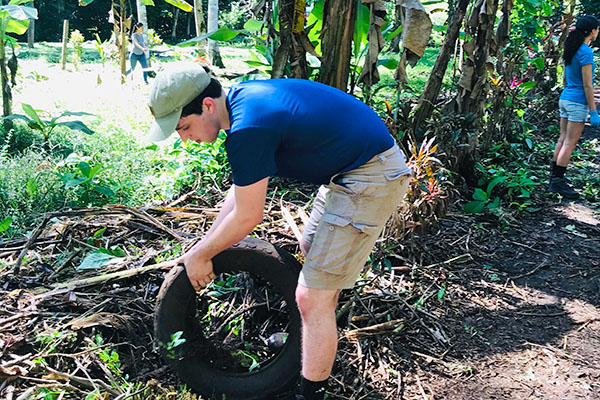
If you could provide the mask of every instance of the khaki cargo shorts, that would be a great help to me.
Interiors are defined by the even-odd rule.
[[[374,157],[365,164],[353,170],[334,176],[328,184],[320,188],[302,237],[311,246],[299,278],[299,283],[305,287],[317,289],[341,289],[352,288],[366,262],[375,243],[389,218],[403,199],[408,189],[410,173],[406,166],[404,156],[396,145],[390,149]]]

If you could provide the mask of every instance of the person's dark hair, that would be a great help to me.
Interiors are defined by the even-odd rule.
[[[136,34],[137,29],[144,26],[142,22],[139,22],[134,25],[132,30],[131,31],[131,32],[132,37],[135,32]]]
[[[593,29],[597,29],[600,25],[600,23],[596,17],[590,15],[586,15],[579,18],[575,26],[575,29],[570,32],[566,40],[563,56],[566,65],[570,64],[574,56],[584,41],[586,37],[590,34]]]
[[[211,80],[209,84],[200,95],[199,95],[189,103],[183,107],[181,116],[185,117],[192,114],[202,115],[202,103],[205,98],[209,97],[214,99],[219,98],[222,94],[222,87],[219,81],[211,77]],[[208,72],[206,73],[211,72],[209,68],[205,66],[202,67]]]

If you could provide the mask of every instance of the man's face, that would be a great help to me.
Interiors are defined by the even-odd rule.
[[[180,118],[176,130],[183,141],[191,140],[198,143],[207,143],[215,141],[220,130],[220,127],[215,113],[210,113],[206,108],[201,115],[193,114]]]

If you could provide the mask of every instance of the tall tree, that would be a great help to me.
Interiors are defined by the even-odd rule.
[[[205,33],[206,27],[202,6],[202,0],[194,0],[193,6],[194,10],[195,30],[196,36],[200,36],[201,34]]]
[[[146,5],[143,0],[136,0],[137,10],[137,16],[138,22],[141,22],[144,26],[144,34],[148,35],[147,34],[148,27],[147,12]]]
[[[289,58],[291,76],[295,78],[308,79],[308,67],[306,59],[306,51],[302,44],[303,41],[308,43],[308,40],[303,40],[306,35],[304,31],[304,21],[305,4],[304,0],[280,0],[279,22],[280,30],[280,44],[274,58],[272,73],[272,78],[281,78],[284,74],[285,67]]]
[[[325,0],[323,14],[323,27],[321,35],[322,41],[322,67],[319,81],[345,91],[347,90],[352,50],[352,45],[356,15],[357,2],[354,0]]]
[[[27,44],[29,48],[34,48],[35,38],[35,19],[30,19],[29,22],[29,27],[27,33]],[[33,1],[30,6],[33,7]]]
[[[218,0],[208,0],[208,17],[207,32],[213,32],[218,30],[218,9],[219,5]],[[221,57],[218,42],[214,40],[208,39],[207,48],[207,54],[209,62],[213,65],[219,67],[224,67]]]
[[[171,36],[173,40],[175,40],[177,35],[176,33],[177,29],[178,22],[179,18],[179,8],[173,7],[174,9],[173,18],[173,22]]]
[[[424,89],[419,99],[418,105],[413,117],[413,123],[412,130],[417,134],[422,123],[430,116],[437,98],[443,81],[444,75],[456,44],[459,34],[466,12],[470,0],[459,0],[455,9],[451,12],[452,18],[448,26],[443,42],[428,80]]]

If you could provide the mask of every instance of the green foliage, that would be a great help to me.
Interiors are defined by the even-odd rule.
[[[65,392],[64,390],[54,390],[46,388],[38,388],[36,392],[37,396],[34,398],[37,400],[57,400],[63,396]]]
[[[160,343],[159,345],[165,348],[167,352],[167,357],[171,359],[177,358],[177,348],[185,343],[186,339],[182,337],[183,335],[183,331],[179,331],[172,334],[170,339],[171,339],[169,343]]]
[[[21,6],[20,4],[25,3],[25,1],[11,1],[10,5],[0,6],[0,34],[3,45],[4,43],[4,35],[7,33],[14,33],[18,35],[24,34],[26,32],[29,25],[29,19],[38,19],[38,14],[36,9],[32,7]]]
[[[499,197],[492,197],[492,192],[495,186],[500,183],[506,180],[506,177],[500,176],[491,181],[487,186],[485,191],[480,188],[476,188],[472,196],[473,200],[464,206],[464,211],[468,213],[480,213],[485,209],[492,210],[496,209],[500,205],[500,201]]]
[[[77,270],[94,270],[99,269],[105,266],[114,262],[117,257],[110,253],[105,251],[98,250],[88,253],[81,263],[77,268]]]
[[[43,145],[45,141],[42,135],[38,132],[33,130],[23,123],[15,123],[10,130],[6,131],[0,130],[0,142],[3,154],[14,154],[19,153],[33,146]]]
[[[11,217],[8,217],[4,218],[0,223],[0,232],[3,232],[7,230],[12,222],[12,218]]]
[[[543,52],[542,47],[549,28],[556,18],[555,15],[561,15],[564,10],[564,2],[560,2],[555,0],[523,0],[515,2],[511,17],[511,27],[509,47],[508,51],[523,53],[529,49],[534,53],[528,54],[529,62],[537,58],[539,54]]]
[[[220,10],[219,15],[219,26],[225,26],[231,29],[236,30],[245,28],[245,22],[252,20],[252,16],[250,12],[247,7],[244,7],[239,4],[235,2],[232,2],[229,7],[229,10]]]
[[[211,186],[221,187],[226,179],[230,177],[230,169],[225,151],[225,135],[221,133],[215,142],[198,144],[190,141],[184,143],[178,138],[169,154],[174,157],[170,163],[173,170],[172,177],[178,187],[183,187],[190,186],[195,183],[199,185],[198,191],[201,193],[207,193]]]
[[[84,41],[84,37],[79,30],[76,29],[71,32],[69,39],[69,43],[73,48],[73,52],[70,56],[70,60],[75,66],[76,70],[79,70],[79,65],[82,59],[83,49],[82,45]]]
[[[63,161],[58,163],[56,172],[59,177],[64,183],[64,189],[71,194],[74,202],[81,207],[86,207],[94,205],[102,205],[111,201],[115,196],[115,191],[119,189],[119,184],[110,177],[105,172],[113,166],[105,166],[102,162],[93,160],[89,157],[82,156],[76,153],[72,153]]]
[[[258,356],[252,354],[247,351],[239,350],[240,351],[231,352],[231,354],[234,358],[238,359],[241,365],[245,367],[249,368],[249,372],[259,368],[260,364],[258,362],[259,359]]]
[[[75,116],[94,115],[86,112],[75,112],[65,111],[58,116],[54,117],[49,120],[42,120],[39,114],[40,110],[35,110],[30,104],[23,103],[22,108],[26,115],[14,114],[4,117],[4,119],[13,120],[17,119],[26,121],[30,128],[39,132],[47,143],[55,128],[59,126],[64,126],[74,130],[78,130],[91,135],[94,132],[86,126],[83,122],[77,120],[60,122],[58,120],[64,117]]]
[[[599,16],[600,4],[600,0],[582,0],[576,3],[578,3],[578,10],[581,15],[586,15],[584,14],[593,15],[597,17]]]
[[[99,36],[96,32],[95,36],[95,40],[94,45],[96,49],[98,52],[102,66],[104,66],[106,62],[109,58],[111,44],[107,41],[102,41]]]
[[[500,217],[505,211],[501,208],[501,204],[519,211],[523,210],[534,211],[535,209],[531,207],[531,199],[533,190],[541,184],[533,171],[525,165],[517,167],[518,163],[513,160],[509,163],[514,169],[492,164],[485,166],[481,163],[477,165],[478,170],[482,173],[483,177],[479,180],[479,184],[484,186],[487,181],[487,186],[485,191],[480,188],[476,188],[472,196],[474,200],[464,205],[464,211],[470,213],[480,213],[487,210]],[[501,192],[497,195],[492,197],[492,192],[496,187],[501,188],[496,192]]]
[[[154,29],[151,28],[147,30],[148,38],[148,44],[150,48],[151,48],[162,45],[163,44],[163,40],[162,39],[159,35]]]

